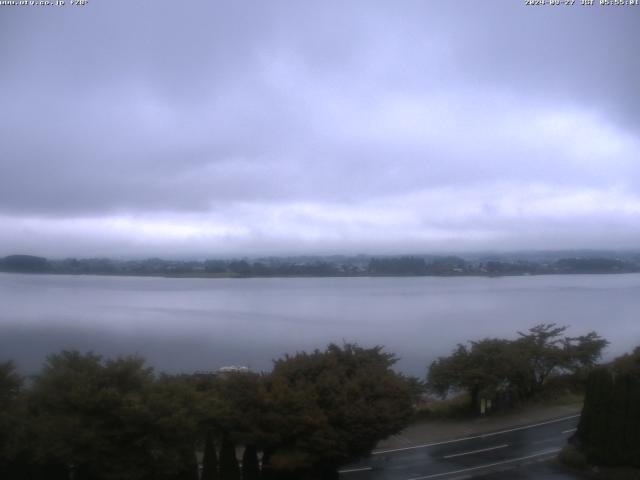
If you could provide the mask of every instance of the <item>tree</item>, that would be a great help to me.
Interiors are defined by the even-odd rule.
[[[617,374],[629,375],[640,380],[640,345],[633,350],[632,354],[625,354],[615,359],[612,365],[613,371]]]
[[[20,471],[25,469],[25,465],[20,461],[23,454],[23,432],[25,412],[22,411],[21,398],[23,378],[17,374],[14,362],[9,361],[0,364],[0,478],[19,478]]]
[[[598,335],[596,332],[592,331],[585,335],[572,338],[566,337],[563,342],[563,347],[567,355],[567,359],[566,368],[576,375],[585,376],[589,371],[595,367],[602,354],[603,349],[610,343]]]
[[[144,398],[146,412],[145,429],[148,434],[145,450],[152,456],[154,467],[151,471],[150,479],[194,478],[197,471],[197,465],[194,461],[194,453],[201,434],[201,425],[205,414],[201,398],[191,377],[186,375],[162,375],[148,388]]]
[[[353,344],[336,345],[331,343],[324,352],[317,350],[310,354],[304,352],[275,361],[273,372],[267,379],[267,413],[263,419],[262,428],[271,434],[264,439],[264,448],[267,453],[267,468],[283,471],[295,472],[295,478],[335,477],[338,465],[354,457],[368,454],[378,441],[398,431],[407,424],[413,412],[411,389],[406,379],[391,369],[397,358],[378,347],[366,349]]]
[[[151,369],[144,366],[144,360],[138,357],[127,357],[104,361],[100,356],[90,353],[84,354],[74,351],[66,351],[48,358],[42,372],[35,380],[30,397],[30,406],[36,440],[32,446],[40,463],[56,462],[74,470],[76,479],[124,480],[196,478],[197,466],[194,457],[200,414],[197,394],[191,384],[181,377],[163,376],[155,380]]]
[[[586,335],[575,337],[562,336],[568,327],[557,327],[555,323],[536,325],[526,333],[518,332],[520,337],[516,342],[516,347],[528,364],[528,393],[532,396],[541,390],[550,375],[564,371],[569,371],[576,374],[584,374],[594,367],[602,352],[609,343],[594,332],[590,332]]]
[[[220,456],[220,480],[240,480],[240,471],[236,456],[235,446],[228,434],[225,434],[222,439],[222,442]]]
[[[615,466],[633,466],[640,469],[640,346],[632,353],[618,358],[610,365],[592,370],[588,377],[584,406],[576,434],[572,441],[584,452],[592,463]]]
[[[594,367],[603,349],[609,343],[593,332],[577,337],[562,337],[567,327],[558,327],[554,324],[541,324],[529,329],[528,333],[519,332],[520,338],[515,340],[497,339],[489,339],[473,342],[468,346],[459,344],[449,357],[441,357],[430,365],[428,375],[429,390],[444,397],[451,392],[466,391],[470,394],[470,406],[473,411],[478,411],[480,398],[492,399],[510,405],[514,400],[535,396],[541,391],[549,377],[556,374],[570,373],[582,380],[586,377],[586,373]]]
[[[565,332],[568,327],[557,327],[556,324],[539,324],[529,329],[527,333],[517,332],[521,336],[517,341],[517,347],[526,359],[528,366],[528,375],[529,373],[528,385],[529,393],[533,394],[539,391],[551,373],[556,369],[567,365],[569,361],[566,350],[562,348],[563,342],[561,335]]]
[[[505,393],[512,396],[517,394],[519,383],[523,370],[522,363],[516,354],[513,344],[509,340],[497,339],[485,339],[480,341],[470,342],[470,348],[460,343],[450,357],[441,357],[430,365],[428,375],[428,385],[431,390],[443,397],[451,392],[460,391],[467,391],[470,395],[470,407],[473,412],[479,411],[480,398],[495,399],[499,393]]]
[[[259,480],[260,476],[259,461],[258,463],[257,449],[255,445],[247,445],[243,453],[242,466],[242,480]]]
[[[0,270],[11,272],[16,272],[37,273],[49,271],[51,267],[46,258],[28,255],[11,255],[0,259]]]
[[[202,468],[202,473],[201,480],[218,480],[218,460],[212,433],[208,431],[205,436],[205,440],[203,457]]]
[[[228,372],[219,375],[196,378],[195,380],[203,408],[201,424],[201,428],[205,433],[205,455],[207,451],[207,445],[213,442],[214,436],[222,440],[222,446],[220,454],[220,478],[230,477],[235,478],[236,469],[239,473],[235,452],[231,456],[231,451],[228,447],[234,443],[241,445],[256,445],[260,443],[264,435],[260,427],[260,420],[264,412],[265,406],[261,375],[250,372]],[[211,447],[211,459],[216,452]]]
[[[34,429],[37,441],[34,446],[34,453],[41,463],[57,462],[68,468],[72,465],[79,466],[98,463],[105,445],[105,439],[100,433],[97,423],[99,419],[94,412],[99,411],[96,407],[99,402],[100,388],[101,357],[89,353],[84,355],[74,351],[65,351],[57,355],[52,355],[48,357],[40,375],[36,378],[31,394],[31,405]]]
[[[423,258],[411,257],[392,257],[390,258],[372,258],[369,263],[368,267],[368,271],[373,274],[392,275],[425,275],[427,272],[427,266],[425,261]]]
[[[218,376],[208,399],[215,406],[211,406],[211,425],[221,436],[232,435],[233,441],[242,444],[259,444],[262,433],[259,426],[265,407],[265,393],[261,375],[251,372],[229,372]]]

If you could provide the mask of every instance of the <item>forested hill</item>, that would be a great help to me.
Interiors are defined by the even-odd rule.
[[[78,274],[207,277],[292,277],[299,276],[320,277],[343,276],[489,276],[596,273],[625,273],[640,272],[640,254],[632,253],[604,256],[582,255],[564,256],[547,253],[530,253],[520,256],[503,254],[499,255],[440,256],[428,255],[398,256],[329,256],[273,257],[233,259],[173,260],[154,258],[139,260],[123,260],[104,258],[81,258],[51,259],[29,255],[11,255],[0,259],[0,272]]]

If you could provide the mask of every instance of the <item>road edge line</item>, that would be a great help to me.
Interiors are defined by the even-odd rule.
[[[557,423],[567,420],[580,417],[581,413],[569,416],[560,418],[523,426],[503,430],[495,432],[484,433],[466,437],[448,440],[406,447],[402,447],[391,449],[372,451],[370,455],[379,455],[387,453],[391,453],[401,451],[411,450],[459,442],[476,439],[484,438],[511,432],[518,431],[550,424]]]
[[[557,453],[562,449],[555,449],[553,450],[549,450],[526,456],[494,463],[447,472],[438,473],[425,476],[413,477],[406,480],[424,480],[458,474],[478,470],[489,468],[496,466],[508,464],[543,456]]]

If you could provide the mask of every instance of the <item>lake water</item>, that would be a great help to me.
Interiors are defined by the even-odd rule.
[[[446,278],[434,277],[206,279],[0,274],[0,360],[13,358],[23,372],[36,372],[47,354],[64,349],[92,350],[108,356],[137,353],[147,358],[149,363],[160,370],[173,372],[216,369],[225,365],[247,365],[256,370],[269,370],[272,360],[285,353],[324,347],[328,342],[356,342],[365,346],[382,345],[402,358],[396,366],[404,372],[423,376],[428,362],[451,351],[458,342],[490,336],[515,337],[517,332],[542,322],[569,325],[571,336],[594,330],[612,342],[605,355],[608,359],[640,344],[640,274]]]

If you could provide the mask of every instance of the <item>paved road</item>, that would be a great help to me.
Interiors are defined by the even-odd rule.
[[[561,471],[553,471],[553,466],[538,462],[554,458],[578,425],[579,414],[563,418],[454,440],[392,449],[374,451],[371,456],[359,462],[343,467],[340,472],[342,480],[451,480],[462,477],[478,477],[490,479],[515,478],[513,469],[526,465],[528,467],[520,469],[517,478],[544,478],[569,479],[574,477]],[[526,470],[544,472],[537,476],[527,476]]]

